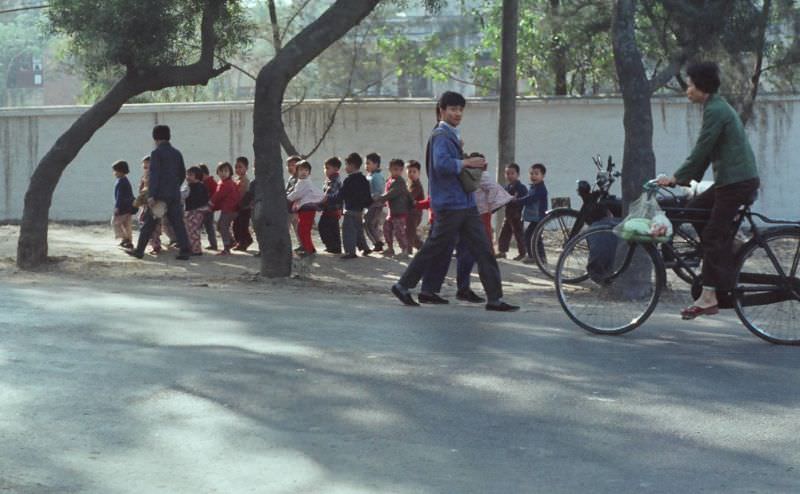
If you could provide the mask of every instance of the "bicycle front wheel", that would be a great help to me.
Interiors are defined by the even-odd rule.
[[[743,246],[739,259],[736,287],[733,292],[735,302],[734,307],[741,321],[755,335],[772,343],[779,344],[800,345],[800,278],[798,278],[798,267],[800,263],[800,229],[793,227],[785,227],[766,233],[763,237],[763,245],[754,240]]]
[[[621,334],[631,331],[644,323],[656,307],[666,276],[663,263],[653,245],[627,242],[620,239],[614,234],[610,226],[592,227],[576,236],[568,242],[557,263],[555,279],[556,290],[559,302],[570,319],[585,330],[598,334]]]
[[[559,257],[570,238],[570,234],[578,218],[578,211],[566,208],[559,208],[551,211],[538,223],[531,238],[530,248],[535,261],[541,272],[549,278],[554,280],[556,265]]]

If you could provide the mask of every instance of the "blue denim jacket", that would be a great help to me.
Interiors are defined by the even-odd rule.
[[[529,193],[525,198],[523,203],[524,205],[523,220],[526,222],[538,222],[543,218],[547,210],[548,196],[548,192],[544,182],[537,185],[531,184],[529,188]]]
[[[431,208],[435,211],[467,209],[476,207],[474,193],[466,193],[458,179],[463,166],[461,144],[455,129],[441,121],[433,131],[429,143],[429,173],[429,193],[431,200]]]

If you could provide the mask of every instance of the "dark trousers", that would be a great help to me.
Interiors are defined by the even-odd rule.
[[[190,254],[191,252],[187,234],[183,218],[183,208],[180,199],[165,200],[167,207],[167,211],[164,218],[168,221],[174,231],[181,254]],[[140,231],[136,249],[136,253],[143,254],[146,246],[151,237],[153,232],[158,224],[158,220],[152,215],[150,207],[144,215],[144,225]]]
[[[531,248],[531,240],[533,236],[535,230],[539,222],[530,222],[525,230],[525,246],[527,257],[534,258],[534,253]],[[542,258],[544,256],[544,244],[541,236],[537,244],[537,250]]]
[[[710,214],[692,213],[692,222],[701,239],[703,250],[702,278],[704,287],[713,288],[724,291],[731,290],[735,287],[733,242],[736,232],[732,225],[740,206],[752,203],[760,184],[759,179],[756,178],[727,185],[709,188],[688,203],[686,208],[710,209]]]
[[[414,288],[426,272],[430,269],[434,262],[438,261],[445,252],[451,252],[457,235],[475,259],[478,265],[480,278],[490,303],[499,300],[502,296],[502,290],[500,272],[497,262],[491,252],[485,230],[476,207],[467,209],[437,211],[437,217],[430,235],[420,250],[414,257],[399,281],[400,285],[408,289]]]
[[[214,224],[214,215],[213,211],[207,211],[204,216],[203,226],[207,235],[210,247],[213,251],[217,249],[217,243],[216,232]]]
[[[233,230],[234,240],[239,248],[245,249],[253,243],[253,239],[250,230],[250,222],[252,210],[248,208],[244,209],[240,209],[236,218],[233,223]]]
[[[333,253],[341,253],[342,248],[342,244],[339,221],[341,214],[340,212],[331,212],[327,211],[322,213],[318,222],[318,229],[320,237],[325,246],[326,250]]]
[[[424,273],[420,291],[426,293],[439,293],[449,269],[454,249],[456,249],[456,258],[457,266],[456,270],[457,290],[461,292],[470,288],[470,277],[475,264],[475,260],[464,242],[458,239],[447,249],[439,257],[432,262],[428,270]]]
[[[356,254],[356,248],[366,252],[368,249],[364,232],[363,213],[351,211],[345,211],[342,223],[342,236],[344,251],[348,254]]]
[[[527,249],[525,248],[524,241],[523,223],[521,217],[521,212],[519,211],[506,208],[506,214],[498,240],[498,251],[502,253],[508,252],[512,233],[516,241],[518,250],[520,255],[525,255]]]

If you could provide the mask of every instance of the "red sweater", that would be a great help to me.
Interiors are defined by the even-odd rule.
[[[232,213],[237,211],[240,199],[239,191],[237,186],[231,178],[229,178],[220,182],[217,186],[217,188],[210,201],[213,206],[213,210],[220,210],[226,213]]]
[[[204,184],[207,190],[209,197],[212,197],[216,191],[217,187],[217,183],[215,179],[211,176],[207,176],[203,181]]]

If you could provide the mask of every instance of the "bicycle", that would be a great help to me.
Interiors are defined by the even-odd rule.
[[[551,209],[537,225],[531,238],[531,251],[534,255],[534,259],[541,272],[550,279],[554,279],[556,263],[566,243],[585,228],[612,215],[617,218],[621,217],[622,211],[621,200],[608,192],[621,173],[614,170],[615,166],[610,155],[604,170],[599,156],[592,159],[598,171],[594,188],[585,180],[578,181],[577,191],[583,202],[580,210],[565,207]],[[699,240],[689,223],[683,222],[676,230],[676,236],[673,246],[685,259],[689,265],[698,266],[702,257],[699,248]],[[666,210],[683,207],[688,201],[690,197],[678,195],[667,190],[667,196],[657,198],[660,205]],[[665,256],[668,267],[686,282],[691,282],[689,275],[673,262],[668,251]]]
[[[549,210],[536,226],[530,241],[530,250],[533,254],[534,260],[541,272],[551,279],[555,277],[555,263],[567,241],[581,231],[585,225],[590,225],[595,221],[606,217],[609,212],[615,216],[621,216],[621,201],[608,192],[617,178],[621,176],[620,172],[614,170],[615,165],[610,155],[604,171],[599,155],[592,158],[597,170],[597,174],[594,188],[586,180],[578,180],[577,192],[583,203],[579,211],[568,207],[560,207]]]
[[[690,279],[693,297],[698,297],[703,283],[692,262],[696,252],[688,257],[674,248],[674,243],[655,244],[646,242],[624,241],[615,235],[612,224],[597,224],[573,237],[567,244],[557,263],[555,283],[558,300],[570,319],[585,330],[598,334],[617,335],[626,333],[644,324],[656,308],[662,291],[668,285],[664,252],[671,257],[670,262]],[[721,308],[733,308],[746,328],[758,337],[775,344],[800,345],[800,279],[797,275],[800,264],[800,222],[772,219],[751,210],[749,204],[740,208],[732,226],[737,232],[745,221],[749,228],[749,240],[736,249],[735,288],[729,293],[717,292]],[[702,211],[685,208],[673,208],[669,216],[675,231],[688,215]],[[645,192],[652,196],[659,187],[652,180],[645,185]]]

